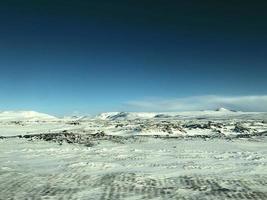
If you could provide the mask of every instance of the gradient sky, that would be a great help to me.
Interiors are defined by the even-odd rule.
[[[0,110],[34,110],[59,115],[77,113],[94,113],[106,111],[127,110],[135,110],[129,102],[151,99],[175,99],[199,96],[216,95],[223,97],[263,96],[267,94],[267,1],[248,1],[244,0],[226,1],[211,1],[188,0],[180,1],[152,0],[133,1],[99,0],[95,1],[77,0],[10,0],[0,2]]]

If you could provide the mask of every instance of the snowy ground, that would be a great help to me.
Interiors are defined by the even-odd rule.
[[[6,121],[3,113],[0,124],[0,173],[0,199],[104,199],[219,199],[267,199],[267,132],[266,113],[238,113],[223,110],[218,113],[195,113],[179,115],[175,114],[137,114],[121,113],[103,114],[95,118],[72,118],[58,119],[36,114],[29,119],[19,118],[10,118]]]

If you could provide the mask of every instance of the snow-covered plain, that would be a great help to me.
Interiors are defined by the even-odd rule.
[[[122,112],[104,113],[94,117],[71,117],[59,118],[36,112],[0,112],[0,199],[115,199],[267,199],[267,113],[237,112],[224,109],[219,109],[215,111],[206,111],[171,113],[128,113]]]

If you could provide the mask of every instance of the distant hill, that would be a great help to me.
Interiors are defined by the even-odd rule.
[[[57,118],[53,116],[43,113],[36,112],[34,111],[3,111],[5,112],[0,112],[0,121],[50,121],[57,120]]]

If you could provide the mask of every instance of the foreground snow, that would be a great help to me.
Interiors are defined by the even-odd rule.
[[[0,199],[108,199],[231,199],[267,199],[267,130],[266,113],[253,113],[235,112],[223,109],[216,111],[206,111],[179,113],[104,113],[94,118],[82,117],[70,117],[61,119],[34,112],[13,113],[5,112],[0,114],[0,154]]]
[[[267,199],[267,169],[267,143],[266,138],[251,141],[240,139],[229,141],[218,139],[209,140],[195,139],[191,140],[179,139],[169,139],[143,138],[121,142],[116,142],[99,140],[95,146],[89,147],[64,143],[60,145],[39,140],[33,141],[13,138],[6,140],[0,140],[0,190],[2,199],[37,199],[41,198],[47,199],[146,199]]]

